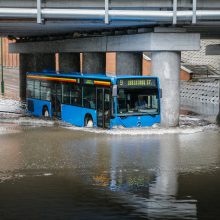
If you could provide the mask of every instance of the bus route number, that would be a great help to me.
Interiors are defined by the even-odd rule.
[[[136,86],[134,87],[139,86],[152,86],[152,80],[141,79],[135,80],[135,79],[133,80],[120,80],[119,83],[120,86],[127,86],[129,87]]]

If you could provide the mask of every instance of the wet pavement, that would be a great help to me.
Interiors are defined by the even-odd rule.
[[[12,100],[1,100],[0,105],[9,110],[19,114],[0,113],[0,219],[147,219],[218,219],[220,214],[220,130],[216,125],[206,121],[195,115],[181,116],[181,124],[180,128],[165,129],[158,127],[143,129],[120,129],[110,130],[77,128],[55,121],[38,119],[22,114],[23,108],[19,103]]]

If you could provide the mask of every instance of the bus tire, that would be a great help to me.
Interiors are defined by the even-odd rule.
[[[85,116],[84,125],[85,127],[92,128],[94,125],[93,120],[91,115],[87,115]]]
[[[48,118],[49,116],[49,111],[47,106],[44,106],[42,112],[43,117]]]

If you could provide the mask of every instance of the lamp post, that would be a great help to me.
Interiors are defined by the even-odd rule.
[[[1,92],[3,96],[4,94],[4,84],[3,71],[4,73],[3,68],[3,41],[1,37]]]

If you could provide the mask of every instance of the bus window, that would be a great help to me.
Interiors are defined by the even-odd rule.
[[[88,108],[90,108],[95,109],[96,103],[96,88],[92,86],[84,86],[83,91],[83,107]]]
[[[64,84],[62,84],[62,90],[63,88],[62,93],[62,103],[66,104],[70,104],[70,84],[66,83]]]
[[[72,84],[70,88],[70,97],[71,105],[80,106],[82,106],[82,91],[81,86],[73,84]]]
[[[36,99],[40,99],[40,81],[39,80],[35,80],[34,87],[34,98]]]
[[[41,99],[44,100],[50,101],[51,99],[51,92],[50,83],[46,81],[41,81],[41,90],[40,88],[41,95]]]
[[[128,88],[124,89],[119,89],[118,94],[118,113],[121,114],[131,115],[134,114],[158,114],[159,110],[159,100],[157,92],[157,89],[152,89],[138,88],[140,89],[134,88]]]
[[[61,104],[62,98],[62,85],[59,83],[57,83],[56,86],[56,95],[57,101],[60,105]]]
[[[27,97],[30,98],[34,98],[34,81],[29,79],[27,81]]]

